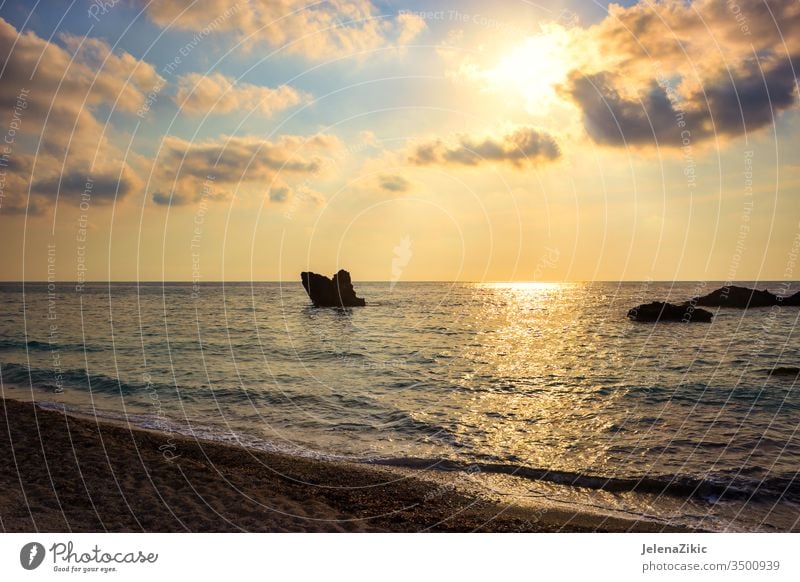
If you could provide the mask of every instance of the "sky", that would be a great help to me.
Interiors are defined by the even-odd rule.
[[[356,280],[560,281],[565,280],[800,280],[800,173],[796,69],[800,52],[800,4],[795,0],[538,1],[397,1],[197,0],[76,0],[64,3],[3,1],[0,5],[0,279],[79,281],[204,281],[297,280],[304,269],[329,274],[346,267]]]

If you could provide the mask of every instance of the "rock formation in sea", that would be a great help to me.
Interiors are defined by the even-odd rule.
[[[706,322],[711,321],[713,314],[695,306],[716,307],[725,307],[743,309],[761,307],[784,306],[788,307],[800,306],[800,292],[790,295],[777,295],[767,290],[759,290],[733,285],[717,289],[706,295],[695,297],[690,301],[676,305],[668,303],[656,302],[645,304],[629,310],[628,317],[636,321],[697,321]]]
[[[365,306],[365,300],[356,296],[349,271],[341,269],[331,278],[311,272],[301,272],[301,278],[303,286],[316,307],[342,307]]]
[[[643,304],[628,311],[628,317],[634,321],[643,322],[669,321],[692,322],[709,322],[713,319],[713,314],[706,310],[697,308],[690,304],[677,305],[663,302],[654,302],[647,304]]]
[[[694,299],[693,302],[697,305],[715,307],[728,307],[745,309],[749,307],[765,307],[779,304],[781,301],[778,296],[766,290],[757,290],[733,285],[720,288],[708,294]]]
[[[800,291],[794,294],[783,298],[780,304],[788,306],[800,306]]]

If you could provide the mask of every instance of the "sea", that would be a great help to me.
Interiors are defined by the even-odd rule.
[[[653,300],[681,302],[723,286],[722,282],[579,282],[559,283],[355,282],[368,306],[349,309],[314,308],[298,282],[187,283],[98,283],[92,284],[0,283],[0,376],[4,398],[35,399],[40,406],[164,431],[164,454],[181,455],[170,435],[187,435],[251,448],[315,458],[394,466],[421,476],[439,474],[497,501],[715,531],[797,531],[800,527],[800,393],[796,376],[771,374],[778,367],[800,366],[800,308],[786,306],[751,309],[713,308],[713,323],[635,323],[626,317],[628,309]],[[738,282],[786,294],[785,282]]]

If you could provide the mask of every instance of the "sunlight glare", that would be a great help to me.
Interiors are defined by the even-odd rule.
[[[485,79],[494,90],[510,90],[518,92],[526,101],[527,108],[532,112],[543,111],[556,100],[556,87],[565,81],[572,66],[569,52],[570,38],[568,31],[560,26],[553,26],[545,29],[541,34],[530,37],[502,58],[494,68],[485,72]]]

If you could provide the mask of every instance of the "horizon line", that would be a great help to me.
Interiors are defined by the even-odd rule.
[[[356,282],[361,283],[392,283],[396,284],[409,283],[539,283],[543,284],[564,283],[691,283],[701,282],[721,283],[727,286],[739,283],[785,283],[800,282],[800,279],[739,279],[731,281],[720,279],[562,279],[540,280],[493,280],[437,279],[405,280],[401,281],[364,279]],[[229,280],[219,279],[199,281],[158,279],[136,280],[121,279],[109,280],[88,280],[84,281],[70,280],[60,280],[50,281],[46,279],[32,279],[30,280],[0,280],[0,285],[7,284],[66,284],[81,285],[114,284],[187,284],[191,285],[265,283],[299,283],[299,279],[282,280],[278,279]]]

